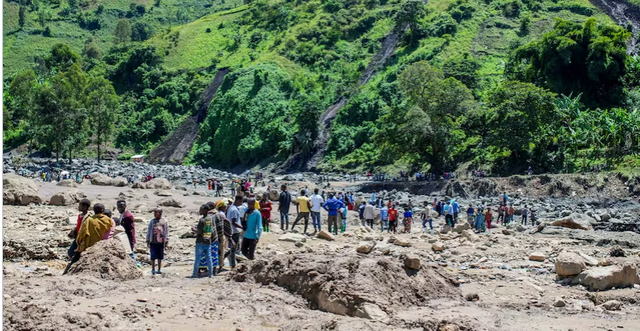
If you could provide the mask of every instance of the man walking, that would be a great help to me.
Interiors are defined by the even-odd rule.
[[[164,251],[168,243],[168,224],[166,220],[162,218],[163,210],[157,207],[154,211],[154,218],[150,220],[146,237],[146,242],[149,249],[152,269],[152,275],[158,274],[162,274],[161,268],[164,257]],[[155,270],[156,260],[158,265],[158,271]]]
[[[373,224],[375,217],[375,209],[371,201],[366,204],[363,214],[366,224],[374,231]]]
[[[303,189],[298,197],[293,202],[298,210],[297,216],[292,225],[291,229],[293,230],[300,219],[304,219],[304,234],[307,234],[308,223],[311,205],[310,199],[305,196],[305,190]]]
[[[432,237],[434,234],[432,221],[433,215],[433,210],[429,203],[425,201],[424,205],[424,209],[421,213],[422,225],[425,232],[427,232],[426,224],[429,223],[431,235]]]
[[[247,226],[242,243],[241,250],[242,254],[250,260],[253,260],[256,247],[259,239],[262,233],[262,222],[261,215],[255,208],[256,203],[255,198],[249,198],[247,202],[248,206],[246,220],[247,218]]]
[[[323,207],[328,213],[328,228],[329,232],[333,231],[336,236],[338,233],[338,214],[340,209],[347,207],[341,201],[337,199],[333,193],[330,193],[329,198],[323,205]]]
[[[283,184],[281,187],[282,192],[279,197],[279,208],[281,223],[281,230],[284,231],[289,229],[289,212],[290,206],[292,199],[290,194],[287,190],[287,186]]]
[[[231,227],[232,231],[231,242],[229,243],[229,247],[230,251],[228,253],[230,265],[232,269],[236,267],[236,253],[238,246],[240,242],[240,234],[243,229],[239,207],[243,204],[244,198],[242,195],[237,195],[235,198],[234,204],[229,207],[226,214],[226,217]]]
[[[389,228],[388,214],[388,210],[387,206],[383,204],[381,208],[380,209],[380,215],[381,231],[383,232],[384,230]]]
[[[324,200],[322,196],[318,194],[320,189],[315,187],[314,192],[310,199],[311,203],[311,212],[312,222],[314,229],[314,233],[320,231],[321,231],[321,210]]]

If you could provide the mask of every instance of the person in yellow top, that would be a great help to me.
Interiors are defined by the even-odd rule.
[[[66,274],[71,266],[79,260],[81,253],[101,240],[106,232],[109,231],[113,224],[113,222],[111,218],[104,214],[105,208],[103,204],[95,204],[93,208],[94,210],[94,215],[83,221],[77,235],[76,240],[78,246],[73,257],[72,257],[71,261],[67,266],[63,274]]]
[[[312,206],[309,198],[305,196],[305,191],[301,190],[300,194],[293,202],[296,206],[298,210],[298,214],[291,228],[293,230],[300,219],[304,219],[304,233],[307,234],[308,223],[309,221],[310,210]]]

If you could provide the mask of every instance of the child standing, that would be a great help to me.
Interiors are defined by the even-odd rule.
[[[149,223],[146,239],[147,245],[149,249],[152,268],[152,275],[161,274],[162,261],[164,258],[164,251],[168,242],[168,224],[166,220],[162,218],[163,209],[157,208],[154,211],[154,218]],[[158,270],[155,269],[157,259],[158,265]]]
[[[491,234],[491,229],[492,215],[490,207],[487,207],[487,211],[485,217],[486,227],[488,230],[489,234]]]

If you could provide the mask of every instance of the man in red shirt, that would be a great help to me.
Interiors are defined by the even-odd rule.
[[[392,232],[396,233],[398,211],[396,210],[395,205],[391,205],[391,207],[388,211],[389,223],[389,227],[388,232],[394,231]]]
[[[88,212],[91,205],[90,200],[86,199],[82,199],[79,203],[78,209],[81,213],[78,216],[75,231],[73,229],[69,235],[73,240],[72,244],[68,250],[68,255],[70,259],[75,255],[75,251],[78,246],[76,240],[77,235],[80,229],[82,222],[91,215]]]
[[[123,200],[118,200],[117,203],[117,208],[120,214],[120,218],[116,221],[116,225],[122,225],[129,240],[131,246],[131,250],[135,252],[134,248],[136,241],[135,227],[134,222],[134,218],[132,214],[127,210],[126,206],[126,202]]]

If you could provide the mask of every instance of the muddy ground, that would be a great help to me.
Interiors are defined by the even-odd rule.
[[[284,234],[276,223],[261,237],[254,262],[244,262],[234,271],[225,272],[211,279],[191,279],[195,239],[188,237],[190,227],[197,221],[197,208],[204,202],[218,200],[207,192],[171,190],[172,197],[183,203],[185,208],[164,207],[170,227],[170,240],[162,275],[151,276],[144,240],[146,225],[160,197],[155,190],[92,185],[86,182],[76,188],[94,202],[100,202],[113,209],[120,196],[125,196],[133,215],[138,218],[136,256],[141,263],[142,279],[116,281],[85,275],[61,276],[66,263],[66,250],[71,241],[65,236],[72,227],[69,221],[77,216],[76,206],[3,206],[3,325],[6,330],[195,330],[591,330],[640,330],[640,286],[596,292],[589,291],[581,285],[570,286],[557,279],[553,261],[561,251],[579,252],[604,264],[640,263],[640,235],[630,232],[591,231],[562,228],[547,228],[536,234],[529,225],[522,232],[497,228],[490,234],[480,234],[475,239],[452,233],[429,235],[415,221],[411,233],[389,234],[361,229],[356,212],[350,212],[348,231],[329,241],[312,235],[297,243],[279,240]],[[55,193],[75,189],[38,182],[39,192],[46,200]],[[356,252],[362,241],[377,243],[369,254]],[[610,251],[613,244],[621,245],[625,257],[610,257]],[[529,256],[534,252],[543,253],[545,261],[530,261]],[[291,185],[293,193],[302,186],[315,187],[312,183],[298,182]],[[617,311],[602,303],[618,300],[622,306]],[[334,189],[361,184],[332,182]],[[409,267],[408,259],[418,259],[419,268]],[[433,243],[444,245],[443,251],[434,252]],[[445,219],[436,219],[434,226],[439,230]],[[410,196],[415,202],[431,197]],[[277,220],[277,202],[272,217]],[[326,215],[323,211],[323,226],[326,230]],[[512,181],[497,181],[505,186]]]

